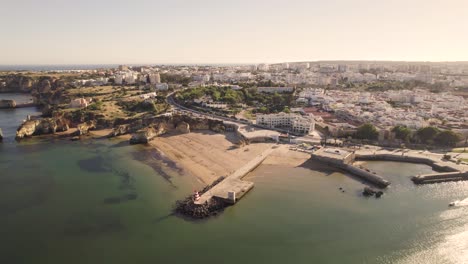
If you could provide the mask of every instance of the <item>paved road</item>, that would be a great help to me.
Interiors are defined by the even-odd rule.
[[[196,116],[204,117],[216,120],[225,121],[238,124],[241,125],[249,125],[263,129],[267,130],[276,131],[282,133],[290,133],[289,131],[281,129],[271,128],[266,127],[257,125],[247,121],[243,121],[235,119],[217,115],[208,113],[201,112],[193,109],[188,108],[179,104],[175,101],[173,97],[176,92],[173,92],[168,95],[166,100],[168,104],[170,104],[174,109],[179,111],[184,112],[190,113]]]

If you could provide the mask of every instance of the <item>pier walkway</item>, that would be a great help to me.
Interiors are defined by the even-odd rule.
[[[222,181],[208,191],[201,195],[200,199],[197,201],[195,201],[195,204],[203,204],[209,201],[212,197],[216,197],[221,198],[227,201],[234,203],[239,199],[252,188],[255,183],[241,180],[242,178],[257,167],[275,150],[275,146],[273,146],[262,153],[237,170],[233,173],[228,176]]]

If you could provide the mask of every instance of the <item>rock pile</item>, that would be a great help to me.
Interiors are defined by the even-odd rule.
[[[378,191],[374,189],[367,186],[366,186],[363,191],[362,194],[367,197],[370,196],[374,196],[374,194],[376,198],[380,198],[383,194],[383,192],[382,191]]]
[[[209,201],[204,204],[199,205],[194,203],[194,198],[192,194],[184,199],[176,202],[176,205],[174,210],[176,214],[194,219],[201,219],[216,215],[226,207],[231,205],[220,198],[214,197]],[[214,182],[210,185],[206,186],[203,190],[198,193],[201,195],[208,191],[224,179],[224,177],[220,177],[219,179]]]

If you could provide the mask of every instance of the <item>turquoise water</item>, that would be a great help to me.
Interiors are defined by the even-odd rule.
[[[281,166],[262,165],[247,177],[255,183],[255,187],[235,206],[227,208],[220,216],[199,222],[189,221],[170,215],[174,202],[200,187],[199,183],[152,150],[141,146],[131,146],[116,140],[99,140],[92,139],[80,142],[57,140],[29,140],[18,143],[11,141],[0,144],[0,263],[204,263],[208,262],[231,263],[468,263],[468,207],[447,208],[449,202],[468,197],[468,184],[463,182],[416,186],[411,183],[409,176],[432,171],[428,166],[387,162],[371,162],[366,165],[386,177],[393,183],[381,199],[365,198],[360,195],[363,184],[349,176],[329,170],[314,171],[304,167],[288,168]],[[341,194],[339,187],[347,191]]]

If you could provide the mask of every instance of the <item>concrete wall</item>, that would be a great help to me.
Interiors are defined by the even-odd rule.
[[[424,164],[431,166],[433,169],[441,171],[452,172],[458,171],[457,169],[444,165],[439,164],[435,161],[429,158],[417,157],[405,156],[399,155],[385,154],[365,155],[361,155],[357,154],[355,158],[357,159],[355,160],[376,160],[393,161],[404,162]]]
[[[371,172],[369,172],[363,169],[356,167],[352,165],[343,165],[341,168],[375,185],[382,188],[386,188],[391,183],[386,180],[382,178],[382,177]]]

